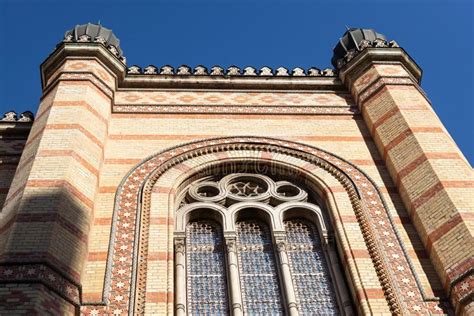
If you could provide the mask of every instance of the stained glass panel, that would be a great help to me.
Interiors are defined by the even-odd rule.
[[[301,315],[339,315],[336,299],[329,272],[321,245],[321,241],[318,234],[315,226],[307,221],[296,219],[284,222],[287,235],[288,246],[287,250],[296,294],[299,305],[299,311]]]
[[[237,223],[237,234],[238,252],[239,268],[241,281],[244,310],[248,315],[279,315],[283,314],[281,302],[281,293],[278,280],[270,233],[268,226],[263,223],[255,221],[242,221]]]
[[[227,290],[225,267],[225,262],[223,250],[223,239],[221,230],[217,223],[209,221],[197,221],[188,223],[186,233],[187,284],[188,315],[229,315],[228,309]]]

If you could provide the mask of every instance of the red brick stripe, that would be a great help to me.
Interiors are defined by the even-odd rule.
[[[296,136],[294,137],[290,137],[287,139],[298,141],[326,141],[345,142],[354,142],[369,141],[373,141],[372,137],[370,136]]]
[[[117,189],[117,187],[115,186],[101,186],[103,187],[99,187],[98,192],[101,193],[115,193]]]
[[[435,153],[424,153],[410,163],[401,170],[398,172],[397,179],[397,186],[400,186],[401,180],[407,176],[412,172],[420,165],[429,159],[457,159],[462,160],[462,158],[456,153],[441,152],[439,153],[433,152]]]
[[[359,301],[363,299],[367,300],[370,299],[385,299],[384,293],[382,289],[377,288],[373,289],[367,288],[363,288],[365,289],[357,289],[357,297]]]
[[[92,114],[103,123],[107,126],[109,121],[105,118],[97,111],[87,102],[83,100],[79,100],[77,101],[54,101],[52,105],[54,107],[81,107],[85,109]]]
[[[105,261],[107,258],[108,251],[103,251],[101,252],[89,252],[87,257],[87,261]]]
[[[89,139],[103,150],[104,145],[103,144],[97,137],[87,130],[81,125],[79,124],[50,124],[46,125],[45,130],[78,130]]]
[[[383,158],[386,160],[387,159],[387,155],[389,151],[398,145],[409,136],[413,134],[411,130],[409,129],[407,129],[402,132],[396,137],[389,142],[389,143],[384,146]]]
[[[87,161],[79,155],[79,154],[72,150],[43,150],[37,153],[37,157],[71,157],[75,160],[85,168],[97,177],[99,176],[99,170],[93,166]]]
[[[65,187],[69,192],[71,194],[85,204],[88,208],[93,209],[93,201],[86,196],[81,192],[74,186],[65,180],[57,180],[44,179],[40,180],[27,180],[27,187],[47,188],[49,187],[58,188]]]
[[[163,217],[150,217],[150,225],[165,225],[163,224],[173,225],[174,221],[173,222],[173,218]]]
[[[463,220],[459,213],[456,213],[455,215],[434,230],[430,233],[428,234],[427,241],[427,246],[426,246],[428,253],[432,253],[431,252],[433,244],[441,238],[457,225],[463,221]]]
[[[104,164],[126,164],[124,165],[136,164],[140,162],[142,160],[140,159],[135,159],[117,158],[113,158],[109,159],[105,159],[104,161]]]
[[[151,252],[149,253],[148,254],[148,260],[161,261],[168,260],[169,258],[173,258],[173,253],[163,252]]]
[[[109,135],[109,139],[116,140],[192,140],[206,138],[212,138],[218,135],[173,135],[159,134],[161,135],[153,134],[146,135],[140,134],[135,135]],[[301,136],[287,137],[286,139],[290,140],[301,141],[342,141],[353,142],[368,141],[372,141],[372,136],[325,136],[303,135]]]
[[[114,140],[191,140],[207,138],[217,137],[217,135],[177,135],[155,134],[146,134],[128,135],[119,134],[115,135],[108,135],[109,139]]]
[[[372,134],[374,134],[377,128],[384,123],[389,119],[400,112],[399,110],[400,109],[395,107],[391,109],[374,122],[371,130]]]
[[[38,223],[55,223],[59,224],[67,231],[76,237],[83,242],[87,244],[87,234],[66,219],[61,216],[60,214],[56,213],[20,213],[15,216],[15,223],[33,223],[31,222]]]
[[[428,189],[424,192],[417,198],[413,201],[410,209],[412,213],[413,212],[425,203],[427,202],[439,192],[447,188],[474,188],[474,181],[440,181]]]
[[[85,79],[80,79],[68,80],[60,79],[62,85],[86,85],[98,92],[99,96],[103,98],[105,101],[109,102],[111,101],[111,97],[105,92],[101,86],[99,86],[90,79],[88,78],[83,78]],[[109,85],[95,75],[95,73],[94,73],[90,71],[86,72],[80,72],[85,74],[89,74],[93,76],[98,80],[103,83],[106,87],[110,89]],[[50,89],[50,87],[47,88]]]
[[[373,166],[371,165],[379,166],[383,166],[385,165],[384,161],[380,159],[370,160],[371,159],[365,160],[360,159],[362,160],[352,159],[354,160],[350,160],[351,163],[357,166]]]
[[[154,304],[161,303],[172,303],[174,294],[173,292],[154,292],[148,291],[146,294],[146,302],[149,303],[156,303]]]
[[[99,226],[103,225],[108,226],[111,224],[112,220],[112,218],[111,217],[107,217],[101,218],[98,217],[94,219],[94,225],[99,225]]]

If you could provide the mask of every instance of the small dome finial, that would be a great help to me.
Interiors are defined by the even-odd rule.
[[[372,29],[352,28],[346,27],[346,31],[343,36],[339,40],[333,50],[333,56],[331,62],[336,68],[340,68],[354,56],[355,56],[357,52],[362,50],[367,47],[371,46],[378,47],[390,47],[386,43],[386,39],[384,35],[379,33]]]
[[[106,47],[115,55],[120,59],[123,59],[123,53],[120,47],[120,41],[111,30],[106,28],[102,26],[99,19],[98,24],[89,23],[81,25],[77,25],[72,29],[67,31],[64,36],[64,42],[94,42],[103,44]]]

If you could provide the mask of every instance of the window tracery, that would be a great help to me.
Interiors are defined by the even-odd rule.
[[[338,264],[330,261],[337,257],[327,241],[327,230],[321,209],[310,198],[303,186],[287,179],[274,180],[264,174],[236,173],[220,177],[208,177],[196,180],[187,186],[178,197],[178,208],[176,212],[175,244],[186,243],[185,254],[177,253],[175,258],[176,280],[176,310],[178,315],[229,315],[308,315],[312,314],[325,315],[352,314],[346,291],[338,271]]]

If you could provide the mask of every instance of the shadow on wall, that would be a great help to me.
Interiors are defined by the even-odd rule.
[[[92,217],[91,209],[86,206],[64,186],[59,188],[40,189],[41,193],[29,189],[23,197],[15,214],[2,224],[1,230],[9,230],[5,243],[4,251],[0,255],[0,269],[4,271],[0,276],[0,299],[5,290],[12,289],[18,296],[24,298],[20,301],[4,300],[5,304],[0,304],[0,315],[12,313],[19,310],[29,310],[35,313],[49,313],[54,310],[61,314],[71,314],[77,313],[81,295],[81,276],[88,252],[88,238]]]

